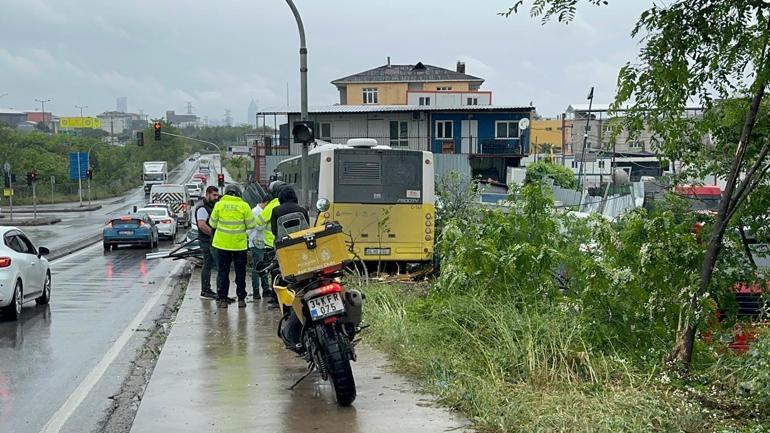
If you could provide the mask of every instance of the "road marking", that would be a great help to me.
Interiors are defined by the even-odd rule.
[[[103,376],[108,368],[123,349],[145,318],[171,286],[172,279],[185,264],[181,262],[171,270],[171,275],[164,280],[160,288],[152,295],[99,362],[88,374],[72,393],[64,403],[47,422],[40,433],[58,433]]]

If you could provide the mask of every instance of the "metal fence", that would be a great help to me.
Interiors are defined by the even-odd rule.
[[[44,204],[67,202],[79,201],[78,182],[56,183],[52,184],[41,180],[36,184],[35,189],[37,203]],[[91,181],[91,187],[89,192],[88,183],[85,179],[82,183],[82,192],[84,200],[88,200],[90,191],[90,199],[96,200],[113,197],[139,185],[138,181],[120,180],[116,180],[105,183]],[[14,204],[29,204],[33,203],[33,188],[25,183],[13,185],[14,194],[13,199]],[[3,198],[0,202],[4,207],[8,205],[8,198]]]

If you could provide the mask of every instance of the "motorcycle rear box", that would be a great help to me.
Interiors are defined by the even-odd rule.
[[[323,225],[295,232],[281,239],[276,239],[275,246],[276,255],[283,277],[293,279],[303,279],[312,275],[312,273],[324,269],[341,265],[349,257],[341,225],[335,222],[329,222]]]

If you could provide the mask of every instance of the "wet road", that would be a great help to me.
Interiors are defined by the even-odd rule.
[[[314,373],[293,390],[287,389],[306,372],[306,364],[284,348],[274,333],[279,314],[274,310],[267,310],[262,302],[250,303],[243,310],[234,306],[225,310],[219,309],[213,301],[200,299],[197,295],[200,274],[196,271],[140,405],[131,433],[236,432],[293,433],[337,432],[344,433],[413,433],[464,432],[468,422],[433,404],[430,397],[416,393],[412,385],[401,376],[390,372],[383,355],[359,345],[358,361],[352,364],[359,394],[351,407],[343,408],[336,405],[332,388]]]
[[[52,419],[60,423],[63,432],[89,432],[102,415],[112,392],[116,391],[128,369],[130,360],[145,336],[135,330],[151,323],[158,311],[150,301],[157,299],[159,305],[167,300],[158,297],[163,283],[180,263],[166,260],[145,260],[148,250],[122,247],[110,252],[104,252],[98,243],[79,252],[52,262],[52,300],[49,306],[38,306],[34,302],[25,304],[19,322],[9,322],[0,315],[0,432],[37,433]],[[146,199],[140,188],[121,198],[106,200],[102,209],[89,212],[61,213],[62,222],[53,226],[28,227],[24,229],[36,243],[54,249],[101,232],[105,220],[112,214],[128,211],[135,205],[142,205]],[[185,182],[197,167],[197,162],[186,161],[171,172],[171,180]],[[171,248],[171,242],[161,241],[160,249]],[[108,355],[116,362],[109,362]]]
[[[20,322],[0,321],[0,432],[27,433],[38,432],[73,392],[86,375],[94,368],[170,272],[175,263],[157,260],[147,262],[144,249],[120,249],[106,254],[99,244],[52,263],[52,300],[49,306],[38,306],[34,303],[25,304]]]

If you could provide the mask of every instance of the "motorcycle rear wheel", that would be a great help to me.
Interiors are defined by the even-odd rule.
[[[340,337],[334,327],[321,325],[317,329],[317,334],[321,344],[323,353],[326,359],[326,366],[330,381],[334,389],[337,402],[340,406],[350,406],[356,397],[356,387],[348,355],[349,348],[345,347],[348,344],[345,339]]]

